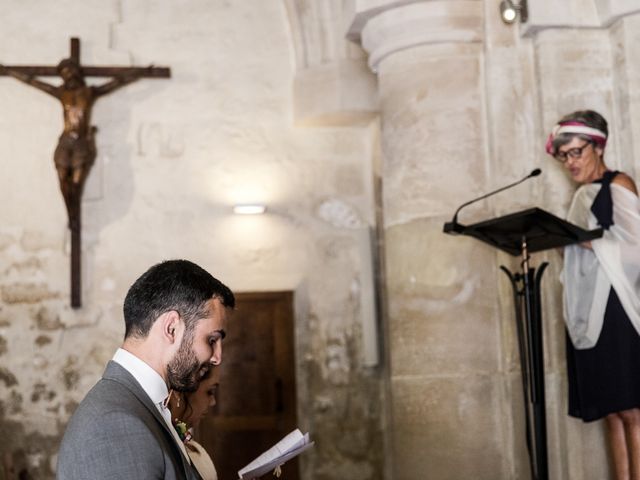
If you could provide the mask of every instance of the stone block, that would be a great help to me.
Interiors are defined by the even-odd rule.
[[[386,246],[388,287],[390,296],[389,305],[389,326],[392,375],[406,375],[484,373],[497,371],[501,348],[499,335],[500,321],[495,260],[495,251],[490,247],[468,237],[452,237],[442,233],[443,219],[430,218],[387,229],[385,241]]]
[[[364,59],[344,59],[322,64],[297,72],[294,81],[294,117],[298,125],[315,126],[367,125],[377,113],[378,109],[377,83],[375,76],[369,69]]]
[[[393,402],[394,480],[424,479],[455,480],[465,479],[484,480],[507,479],[505,463],[509,454],[504,448],[502,417],[504,413],[501,408],[500,389],[497,381],[487,376],[442,376],[393,378],[392,382]]]

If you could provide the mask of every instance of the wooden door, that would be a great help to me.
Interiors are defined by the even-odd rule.
[[[219,480],[231,480],[239,478],[236,472],[297,427],[295,374],[293,292],[258,292],[236,294],[236,309],[227,326],[228,334],[223,343],[223,360],[216,406],[208,416],[203,419],[196,437],[211,455],[218,472]],[[295,459],[282,466],[283,476],[288,480],[299,480],[298,463]]]

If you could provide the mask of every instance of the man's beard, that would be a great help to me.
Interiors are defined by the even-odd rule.
[[[167,366],[167,380],[169,388],[179,391],[190,392],[197,390],[202,375],[200,373],[205,366],[200,364],[195,353],[192,348],[193,342],[193,337],[189,338],[184,337],[176,354]]]

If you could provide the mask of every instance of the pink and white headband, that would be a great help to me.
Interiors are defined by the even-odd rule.
[[[555,155],[555,151],[553,147],[553,142],[557,135],[564,133],[583,134],[588,136],[599,146],[603,148],[606,146],[607,139],[607,135],[600,130],[588,126],[581,122],[575,121],[568,121],[566,122],[561,122],[554,126],[551,133],[548,138],[546,145],[546,152],[551,155]]]

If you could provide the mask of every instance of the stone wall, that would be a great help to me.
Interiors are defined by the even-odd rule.
[[[373,224],[371,131],[366,125],[311,129],[299,127],[293,122],[294,68],[293,27],[284,1],[76,0],[15,2],[0,0],[0,64],[56,64],[69,54],[69,37],[80,37],[83,64],[149,65],[170,66],[173,78],[143,80],[98,100],[92,117],[97,128],[98,157],[87,184],[83,205],[83,308],[69,308],[69,242],[64,205],[53,165],[53,150],[63,125],[58,101],[9,77],[0,77],[0,157],[3,161],[0,193],[0,458],[10,457],[37,479],[53,478],[58,444],[71,412],[97,379],[123,337],[122,300],[132,281],[150,265],[167,258],[189,258],[204,266],[236,291],[287,290],[295,291],[300,426],[313,434],[318,447],[301,459],[305,478],[381,479],[380,374],[363,363],[361,287],[370,280],[368,259],[362,255],[362,236]],[[266,202],[269,211],[262,217],[241,218],[231,215],[231,205],[251,201]]]

